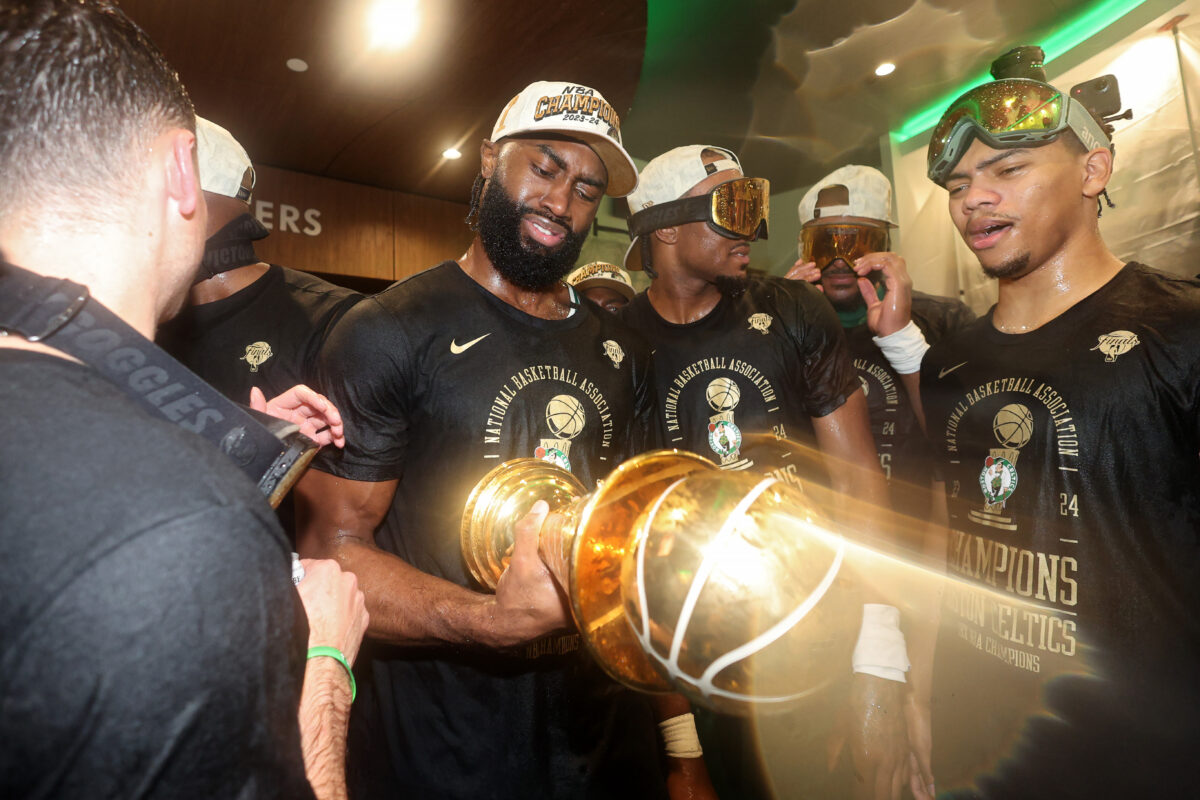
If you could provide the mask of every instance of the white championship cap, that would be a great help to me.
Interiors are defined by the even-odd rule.
[[[201,187],[204,191],[249,202],[255,183],[255,173],[249,157],[244,149],[225,128],[197,115],[196,122],[197,147]]]
[[[871,167],[858,165],[847,165],[836,170],[814,184],[803,197],[798,208],[799,218],[802,226],[812,223],[819,223],[822,217],[856,217],[885,222],[890,227],[896,227],[892,212],[892,187],[890,181],[878,170]],[[822,190],[835,187],[845,188],[848,199],[847,204],[817,208],[818,197]]]
[[[742,169],[736,155],[727,149],[708,145],[689,145],[673,149],[651,160],[642,170],[636,190],[627,197],[630,214],[635,214],[652,206],[678,199],[711,175],[724,170],[734,170],[741,176]],[[642,268],[640,237],[635,237],[623,258],[625,269],[638,270]],[[704,151],[715,151],[724,157],[709,164],[703,162]]]
[[[568,284],[581,291],[595,287],[606,287],[618,292],[627,300],[631,300],[635,294],[630,275],[626,271],[615,265],[598,261],[581,266],[569,274],[565,280]]]
[[[598,91],[582,85],[559,81],[539,81],[531,84],[509,102],[499,116],[490,137],[492,141],[523,134],[556,133],[577,139],[589,145],[602,161],[608,173],[607,195],[624,198],[639,182],[635,164],[622,145],[619,116]]]

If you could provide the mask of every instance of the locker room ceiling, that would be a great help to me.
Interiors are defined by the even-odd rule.
[[[776,192],[806,186],[836,166],[853,162],[880,165],[879,137],[917,111],[986,69],[993,57],[1018,44],[1034,43],[1094,4],[1095,0],[787,0],[566,0],[537,3],[519,0],[419,0],[423,26],[415,42],[400,52],[373,50],[367,44],[367,15],[372,0],[118,0],[179,71],[200,113],[231,129],[257,163],[463,203],[478,167],[478,146],[505,102],[533,79],[566,79],[597,87],[622,115],[625,145],[636,158],[648,159],[678,144],[705,142],[739,151],[748,170],[772,179]],[[885,60],[897,64],[893,75],[877,78],[874,69]],[[440,153],[453,144],[464,154],[458,161],[444,161]],[[307,61],[308,70],[298,74],[284,65],[291,57]]]

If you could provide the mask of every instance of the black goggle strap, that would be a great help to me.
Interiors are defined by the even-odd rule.
[[[93,368],[150,413],[193,432],[214,444],[257,484],[272,505],[277,505],[316,453],[317,445],[298,431],[299,427],[240,406],[224,396],[93,298],[86,287],[72,282],[46,277],[0,261],[0,335],[18,334],[32,342],[41,342],[74,357]]]
[[[704,221],[720,234],[733,238],[764,239],[768,237],[766,214],[768,198],[765,182],[754,179],[738,179],[764,184],[760,202],[760,213],[752,231],[744,232],[728,227],[718,220],[713,208],[716,196],[726,184],[721,184],[702,196],[679,199],[655,205],[636,213],[630,217],[628,225],[631,238],[635,238],[665,227],[693,222]]]
[[[631,238],[647,234],[659,229],[676,225],[699,221],[711,221],[711,193],[702,196],[686,198],[655,205],[633,214],[629,220],[628,225]]]

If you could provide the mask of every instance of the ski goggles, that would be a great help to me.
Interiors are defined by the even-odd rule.
[[[1023,78],[1010,78],[983,84],[972,89],[953,102],[934,128],[928,150],[928,178],[942,186],[975,137],[993,149],[1005,149],[1049,143],[1067,129],[1072,130],[1086,148],[1111,147],[1110,139],[1095,119],[1080,102],[1045,83]]]
[[[800,236],[801,261],[814,262],[819,270],[823,271],[840,258],[851,265],[855,260],[870,253],[887,251],[889,244],[889,233],[886,227],[852,224],[822,224],[803,227]]]
[[[756,178],[739,178],[716,185],[707,194],[657,204],[632,215],[629,220],[630,236],[634,238],[665,227],[704,220],[717,234],[733,239],[755,240],[768,238],[767,220],[769,215],[769,180]]]

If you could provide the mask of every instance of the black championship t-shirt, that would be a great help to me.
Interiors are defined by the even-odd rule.
[[[207,441],[147,413],[90,368],[52,356],[0,348],[0,540],[0,798],[312,798],[304,772],[297,719],[308,631],[303,609],[290,581],[290,548],[258,489]]]
[[[864,323],[845,330],[848,347],[867,401],[871,428],[881,466],[888,481],[893,509],[917,518],[925,519],[928,509],[928,489],[930,478],[927,459],[924,454],[924,439],[910,399],[899,376],[875,343],[868,325]],[[913,292],[911,318],[931,345],[974,320],[976,315],[958,300]]]
[[[924,407],[950,505],[949,575],[934,674],[934,766],[940,790],[974,780],[984,795],[998,797],[1196,797],[1200,786],[1195,766],[1200,730],[1200,544],[1200,286],[1130,263],[1109,283],[1043,327],[1022,335],[995,331],[990,314],[928,351],[921,370]]]
[[[260,388],[269,399],[302,382],[318,390],[315,373],[317,354],[329,330],[341,315],[361,298],[359,294],[298,271],[271,264],[269,270],[248,287],[230,297],[197,306],[188,306],[159,330],[157,340],[162,347],[228,397],[239,403],[248,404],[251,386]]]
[[[375,538],[379,546],[428,573],[469,587],[458,531],[464,504],[474,483],[503,461],[520,457],[539,457],[566,467],[589,488],[630,455],[645,449],[653,402],[648,349],[640,338],[607,313],[581,300],[567,320],[545,320],[527,315],[486,291],[452,262],[445,262],[361,302],[341,319],[322,357],[322,381],[347,418],[347,447],[341,455],[323,452],[317,468],[359,481],[400,480],[392,507]],[[645,701],[604,677],[573,635],[543,639],[515,655],[442,648],[379,650],[373,664],[378,708],[356,711],[356,726],[378,724],[373,754],[351,749],[352,778],[425,797],[488,798],[662,796],[653,722]]]
[[[723,468],[773,470],[792,465],[755,463],[755,454],[743,451],[744,435],[762,433],[795,438],[808,428],[808,418],[825,416],[840,407],[859,384],[850,362],[842,330],[831,307],[811,284],[774,277],[755,277],[740,297],[723,297],[710,313],[697,322],[679,325],[665,321],[654,309],[644,291],[622,310],[622,317],[652,343],[658,398],[657,421],[664,445],[694,452],[718,463]]]

